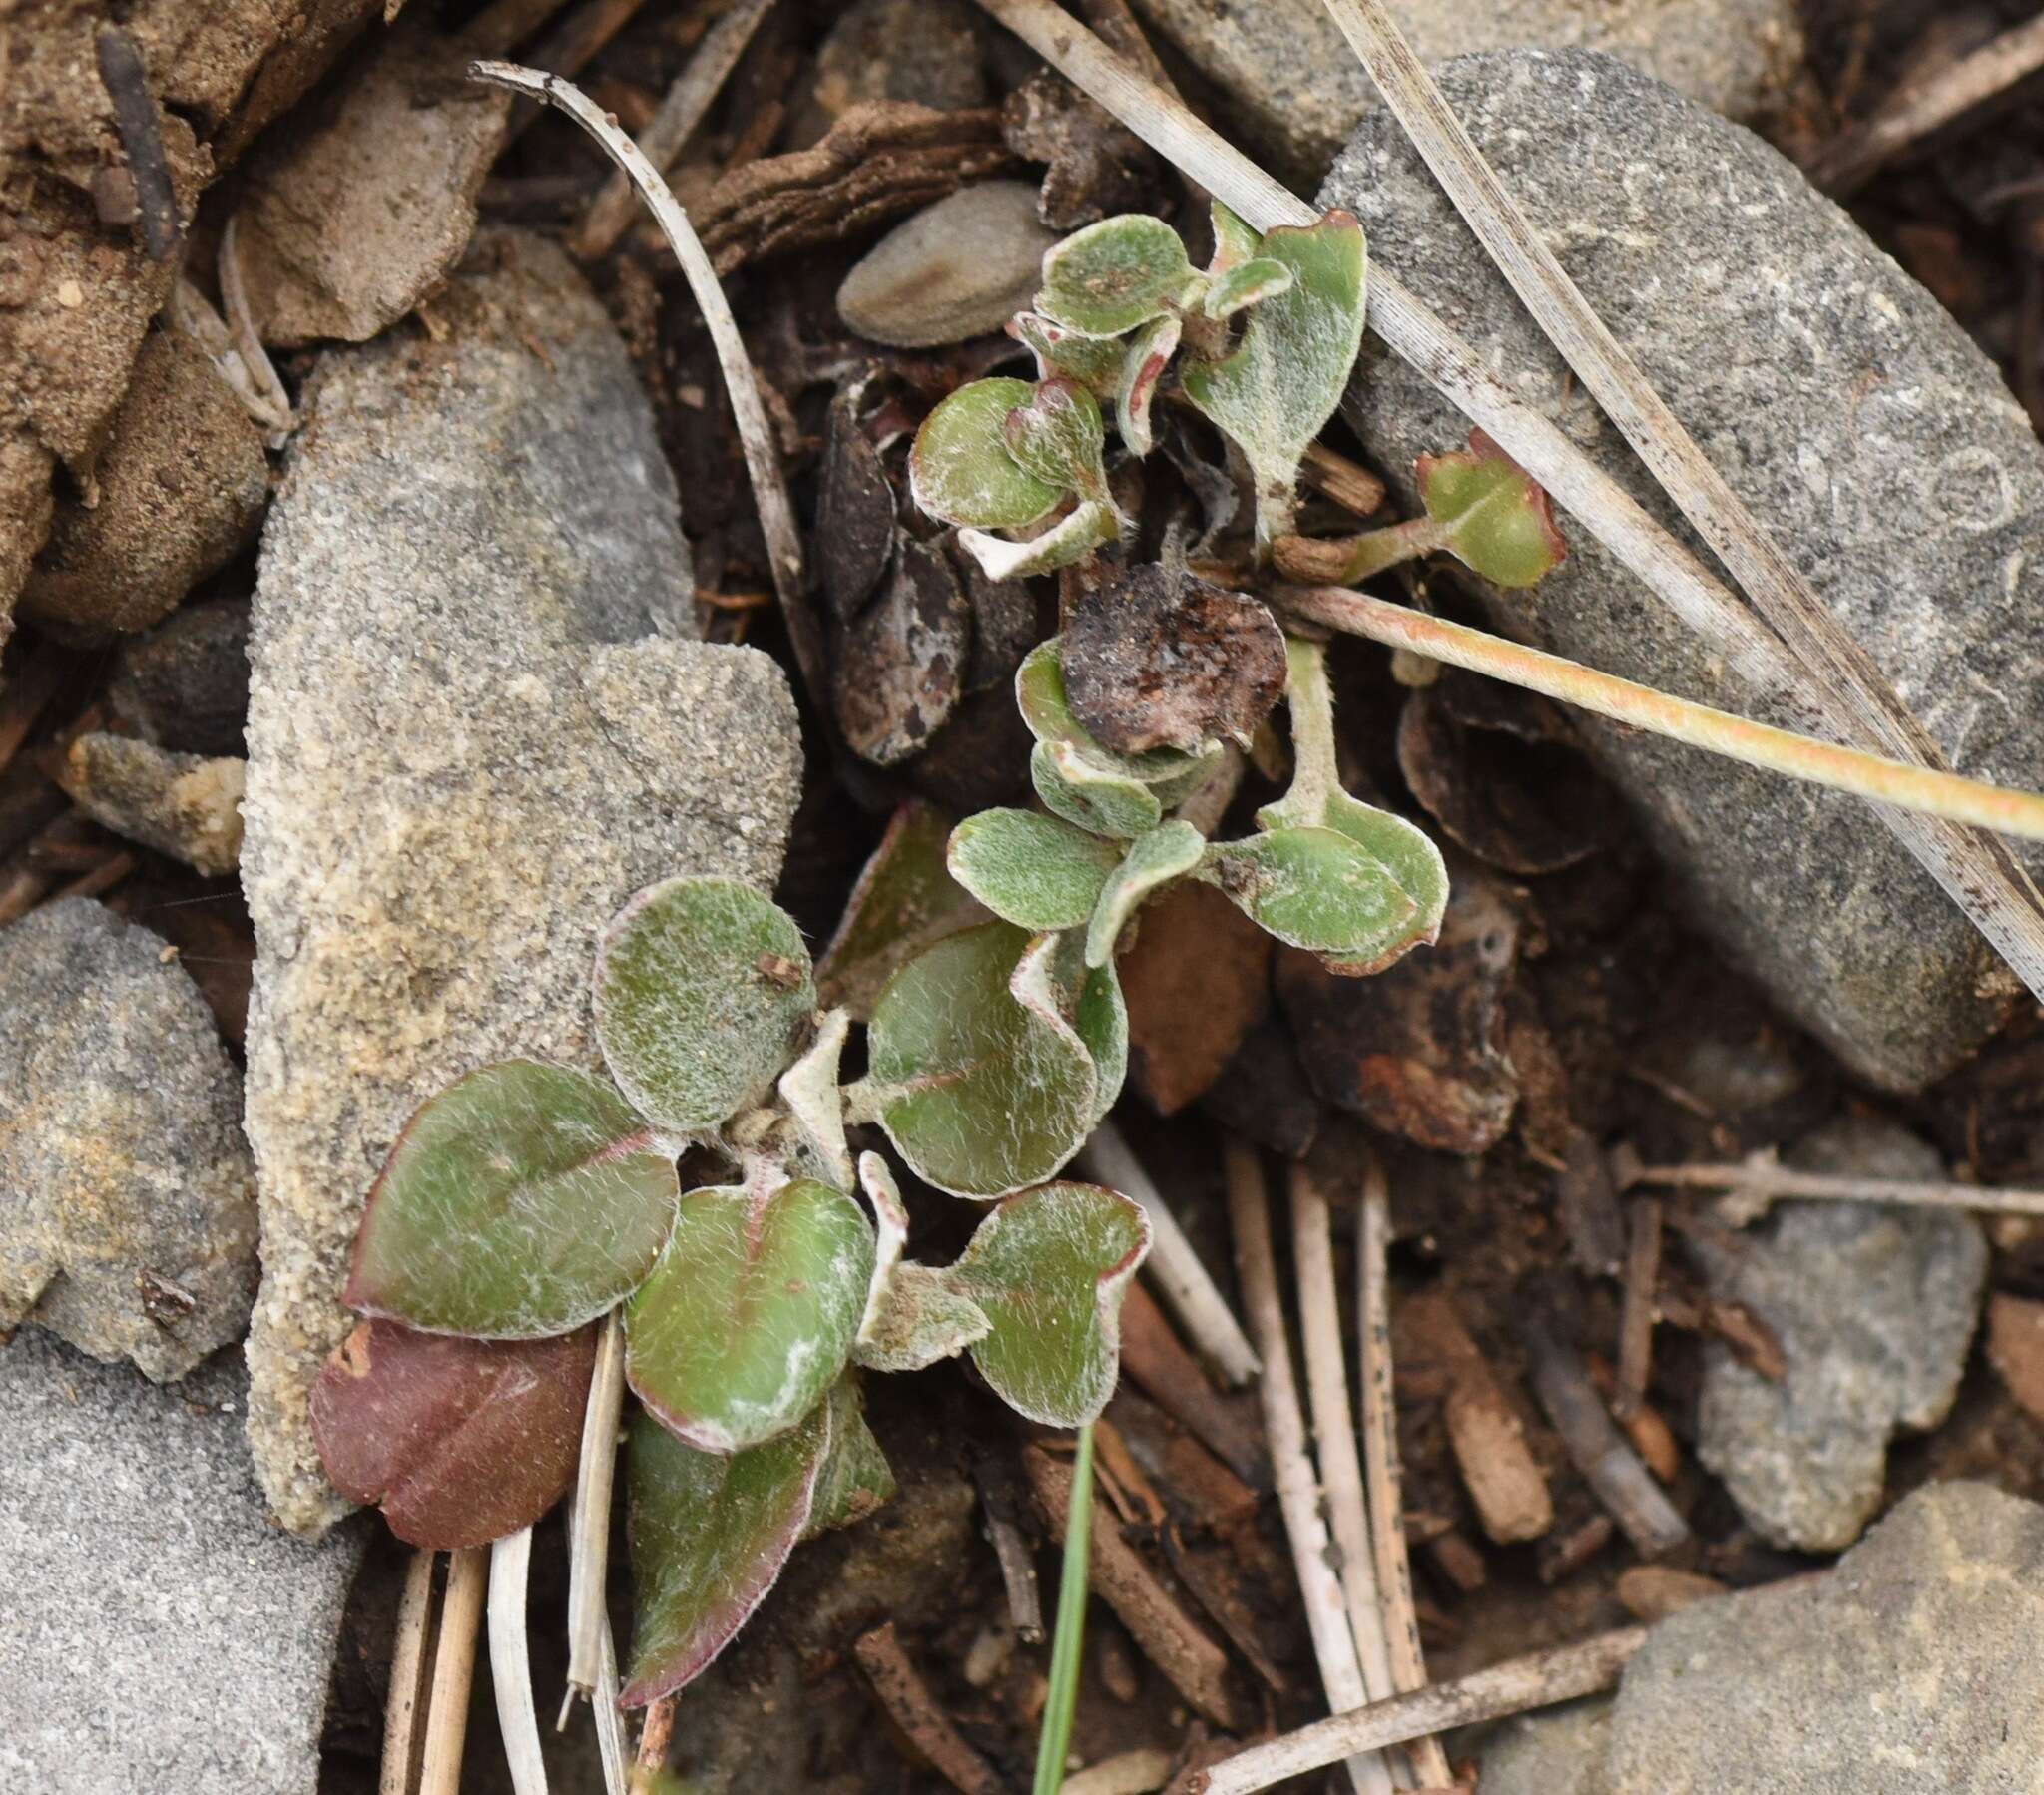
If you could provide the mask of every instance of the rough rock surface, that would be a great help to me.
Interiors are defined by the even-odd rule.
[[[1024,182],[996,181],[962,189],[893,227],[848,273],[837,291],[837,309],[847,326],[871,340],[899,347],[927,347],[953,343],[1000,328],[1013,313],[1027,305],[1040,284],[1043,254],[1057,240],[1037,219],[1037,188]]]
[[[1973,1794],[2034,1789],[2044,1752],[2044,1670],[2036,1646],[2044,1621],[2044,1509],[1979,1483],[1933,1484],[1904,1501],[1821,1580],[1778,1585],[1697,1603],[1658,1625],[1628,1667],[1611,1718],[1603,1795],[1920,1795],[1933,1790]]]
[[[500,147],[512,96],[465,81],[466,55],[458,44],[408,20],[380,42],[326,95],[253,156],[237,235],[253,313],[264,342],[289,348],[327,337],[361,342],[402,316],[438,285],[465,250],[475,226],[480,188]]]
[[[1717,1345],[1709,1349],[1698,1419],[1700,1459],[1720,1477],[1749,1524],[1774,1544],[1813,1551],[1838,1551],[1856,1538],[1881,1501],[1888,1438],[1899,1428],[1927,1430],[1943,1420],[1953,1402],[1979,1312],[1987,1252],[1979,1223],[1965,1212],[1830,1201],[1779,1204],[1774,1218],[1731,1250],[1695,1241],[1718,1297],[1743,1303],[1775,1330],[1787,1361],[1786,1376],[1773,1383]],[[1801,1169],[1887,1178],[1941,1180],[1946,1171],[1935,1149],[1891,1123],[1855,1119],[1820,1129],[1790,1156]]]
[[[152,1389],[125,1366],[100,1366],[29,1330],[0,1351],[0,1433],[8,1442],[7,1472],[0,1480],[0,1564],[5,1566],[6,1674],[0,1677],[0,1788],[38,1795],[102,1795],[121,1788],[228,1795],[314,1795],[319,1786],[319,1741],[340,1618],[360,1551],[360,1528],[342,1530],[315,1548],[281,1535],[270,1522],[249,1464],[241,1427],[247,1376],[237,1354],[218,1356],[173,1390]]]
[[[1962,771],[2026,787],[2044,756],[2044,452],[1995,370],[1932,298],[1761,140],[1607,57],[1527,51],[1459,60],[1438,71],[1446,94],[1586,294],[1729,480],[1896,684]],[[1898,1090],[1927,1084],[1971,1052],[2006,1011],[2006,979],[1968,923],[1859,803],[1581,717],[1586,740],[1639,808],[1659,848],[1686,878],[1696,915],[1791,1015],[1867,1079]],[[1376,255],[1514,386],[1667,520],[1675,514],[1512,296],[1386,112],[1367,119],[1321,195],[1361,216]],[[1498,626],[1591,665],[1739,712],[1769,714],[1745,682],[1566,516],[1569,560],[1530,594],[1488,595]],[[1468,427],[1423,381],[1369,338],[1350,410],[1386,471],[1405,484],[1415,455],[1459,445]]]
[[[1447,0],[1402,0],[1394,9],[1400,27],[1425,63],[1501,49],[1585,47],[1617,56],[1717,111],[1741,120],[1764,115],[1779,101],[1800,58],[1801,40],[1796,8],[1787,0],[1502,0],[1471,6]],[[1223,93],[1233,121],[1280,174],[1306,185],[1319,180],[1360,119],[1380,103],[1370,78],[1319,0],[1136,0],[1136,6]]]
[[[111,712],[144,738],[170,750],[207,755],[241,754],[248,703],[248,646],[250,607],[245,598],[221,598],[183,607],[155,629],[122,641],[105,696]]]
[[[1480,1745],[1480,1795],[1608,1795],[1601,1771],[1608,1738],[1612,1703],[1605,1697],[1595,1697],[1553,1709],[1517,1716],[1494,1727]]]
[[[166,750],[147,742],[94,731],[75,739],[58,774],[60,785],[87,814],[107,828],[186,863],[205,876],[225,876],[239,866],[243,835],[241,807],[246,781],[246,762],[238,757],[210,758]]]
[[[505,235],[479,241],[476,265],[438,301],[444,341],[408,331],[323,360],[262,548],[254,623],[244,882],[259,946],[249,1032],[249,1129],[261,1175],[264,1281],[252,1337],[252,1438],[270,1497],[288,1527],[316,1530],[342,1510],[320,1472],[304,1409],[309,1382],[350,1321],[337,1299],[365,1188],[410,1110],[461,1071],[511,1055],[590,1059],[586,987],[595,932],[633,889],[674,872],[720,873],[771,884],[800,777],[792,696],[765,655],[678,640],[691,618],[689,564],[672,480],[621,340],[564,255],[534,238]]]
[[[70,640],[91,641],[153,625],[175,609],[198,581],[217,570],[252,534],[268,490],[268,466],[260,432],[203,348],[173,327],[150,334],[137,358],[132,381],[97,469],[98,500],[90,509],[75,500],[59,506],[48,543],[32,567],[20,598],[21,615]]]
[[[241,1336],[255,1286],[256,1222],[253,1164],[240,1126],[241,1081],[195,984],[156,934],[124,921],[93,899],[76,898],[46,904],[0,934],[0,1330],[30,1319],[100,1359],[128,1358],[158,1382],[181,1378],[208,1353]]]

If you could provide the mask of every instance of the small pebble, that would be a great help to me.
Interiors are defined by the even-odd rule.
[[[895,347],[931,347],[958,342],[999,329],[1014,312],[1027,307],[1039,284],[1043,255],[1056,240],[1036,218],[1036,188],[1023,182],[999,181],[964,188],[897,225],[848,273],[837,293],[837,308],[844,323],[864,337]]]

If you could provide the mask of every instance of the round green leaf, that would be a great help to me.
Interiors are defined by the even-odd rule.
[[[992,1323],[976,1302],[950,1288],[944,1273],[914,1262],[899,1264],[887,1285],[869,1331],[855,1349],[856,1363],[881,1372],[907,1372],[921,1369],[962,1352],[987,1333]]]
[[[472,1072],[422,1106],[409,1121],[370,1191],[343,1300],[361,1312],[393,1318],[423,1330],[493,1339],[530,1339],[568,1332],[609,1309],[646,1276],[670,1233],[679,1191],[673,1142],[663,1142],[612,1089],[583,1073],[530,1061],[513,1061]]]
[[[914,802],[899,808],[861,873],[818,969],[819,995],[826,1005],[848,1009],[854,1021],[865,1022],[886,979],[905,961],[942,936],[987,920],[985,911],[949,876],[945,862],[950,820],[930,805]]]
[[[1017,703],[1024,720],[1040,744],[1075,750],[1090,766],[1123,779],[1155,786],[1177,781],[1197,769],[1210,769],[1219,745],[1190,752],[1160,747],[1137,754],[1120,754],[1101,745],[1071,711],[1062,669],[1060,640],[1053,638],[1040,645],[1025,658],[1016,674]]]
[[[1088,926],[1084,954],[1089,967],[1102,967],[1109,963],[1124,926],[1144,899],[1161,886],[1195,868],[1207,848],[1205,838],[1190,823],[1173,820],[1135,839],[1102,889]]]
[[[918,431],[909,459],[911,495],[924,512],[949,524],[1014,529],[1036,522],[1057,505],[1066,490],[1025,471],[1010,452],[1004,435],[1008,412],[1031,401],[1035,389],[1029,382],[1004,376],[973,381],[950,394],[929,413]]]
[[[1088,832],[1034,812],[1003,808],[978,813],[952,831],[946,862],[953,878],[998,917],[1033,932],[1078,927],[1091,915],[1118,858],[1115,848]]]
[[[1202,291],[1206,278],[1191,266],[1177,232],[1159,219],[1144,215],[1124,215],[1107,219],[1069,235],[1045,253],[1042,285],[1034,308],[1052,321],[1096,338],[1118,336],[1169,310],[1181,309]]]
[[[867,1297],[874,1259],[873,1230],[854,1199],[815,1180],[798,1179],[774,1189],[707,1186],[682,1198],[673,1233],[654,1270],[626,1309],[627,1376],[634,1390],[673,1432],[706,1451],[729,1453],[766,1441],[794,1426],[815,1405],[846,1365]]]
[[[1480,429],[1471,432],[1469,452],[1417,458],[1416,475],[1425,512],[1444,531],[1444,547],[1486,581],[1505,588],[1532,587],[1566,557],[1566,545],[1555,523],[1548,494]]]
[[[1104,467],[1105,424],[1097,399],[1080,381],[1062,376],[1037,383],[1028,400],[1012,409],[1004,420],[1003,437],[1009,451],[1024,471],[1051,486],[1075,489],[1092,498],[1104,497],[1107,488]]]
[[[1096,1089],[1094,1064],[1082,1041],[1060,1012],[1047,972],[1052,938],[1032,940],[1019,929],[998,921],[945,939],[896,974],[877,1002],[868,1032],[869,1083],[885,1093],[880,1123],[913,1169],[927,1181],[954,1194],[995,1197],[1049,1176],[1077,1150],[1089,1128]]]
[[[1112,1394],[1117,1376],[1120,1308],[1125,1289],[1150,1247],[1150,1227],[1141,1206],[1100,1186],[1058,1181],[1010,1196],[988,1215],[946,1277],[953,1290],[974,1300],[990,1319],[990,1330],[971,1350],[975,1364],[996,1392],[1023,1416],[1045,1425],[1073,1429],[1097,1418]]]
[[[1102,401],[1114,397],[1125,357],[1122,345],[1114,340],[1081,336],[1032,311],[1017,312],[1008,327],[1009,333],[1025,344],[1036,358],[1039,380],[1063,376],[1078,379]]]
[[[1330,827],[1283,827],[1240,841],[1210,846],[1205,870],[1240,907],[1270,933],[1284,943],[1348,962],[1369,962],[1390,949],[1413,924],[1419,908],[1386,868],[1348,836]]]
[[[825,1402],[829,1412],[830,1444],[816,1487],[811,1514],[802,1536],[804,1540],[860,1521],[894,1496],[897,1485],[886,1455],[866,1422],[856,1374],[846,1373],[832,1388]]]
[[[627,1473],[634,1599],[632,1654],[620,1705],[640,1707],[686,1685],[718,1656],[768,1592],[810,1521],[832,1434],[830,1405],[819,1402],[800,1426],[767,1443],[731,1455],[705,1453],[681,1441],[644,1411],[634,1418],[630,1432]]]
[[[1129,1017],[1117,972],[1112,961],[1088,972],[1081,987],[1073,1024],[1094,1060],[1096,1079],[1095,1098],[1088,1133],[1104,1120],[1119,1097],[1126,1076],[1129,1052]]]
[[[1103,766],[1067,742],[1037,742],[1032,749],[1030,763],[1031,782],[1041,800],[1057,817],[1099,836],[1130,840],[1155,827],[1162,818],[1162,805],[1151,787]]]
[[[765,1096],[787,1061],[801,1027],[816,1007],[809,955],[795,924],[767,898],[735,879],[681,877],[650,887],[630,900],[608,927],[598,948],[593,1015],[604,1058],[619,1086],[644,1115],[661,1126],[689,1133],[707,1132]]]

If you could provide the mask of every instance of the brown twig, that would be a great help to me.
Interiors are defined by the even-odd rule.
[[[708,113],[774,0],[740,0],[709,29],[636,141],[649,164],[665,175]],[[615,171],[592,201],[583,220],[568,241],[572,254],[590,261],[606,254],[631,221],[634,196],[630,178]]]
[[[5,771],[60,688],[73,663],[70,654],[53,644],[42,644],[24,656],[12,677],[0,689],[0,771]]]
[[[1535,1392],[1581,1475],[1643,1558],[1655,1558],[1688,1541],[1691,1530],[1631,1446],[1619,1433],[1590,1379],[1579,1355],[1560,1342],[1542,1319],[1529,1316],[1520,1329],[1527,1348]]]
[[[888,1715],[935,1770],[964,1795],[1005,1795],[1003,1784],[990,1765],[963,1737],[939,1704],[901,1646],[891,1620],[859,1637],[852,1651]]]
[[[470,1691],[489,1572],[490,1548],[461,1549],[451,1555],[434,1660],[429,1704],[426,1716],[418,1795],[457,1795],[465,1746]]]
[[[1812,183],[1841,198],[1850,194],[1888,162],[1914,144],[2044,68],[2044,14],[2006,32],[1977,51],[1942,68],[1920,82],[1909,83],[1887,99],[1873,117],[1833,137],[1810,160],[1805,169]]]
[[[1660,1200],[1643,1196],[1629,1206],[1616,1386],[1611,1409],[1620,1422],[1628,1422],[1641,1408],[1649,1383],[1661,1247],[1663,1215]]]
[[[1778,1197],[1880,1202],[2044,1217],[2044,1191],[1953,1183],[1883,1179],[1795,1170],[1768,1160],[1716,1165],[1693,1164],[1644,1167],[1632,1174],[1632,1183],[1749,1193],[1771,1200]]]
[[[1315,1723],[1283,1737],[1254,1746],[1186,1780],[1187,1795],[1256,1795],[1291,1778],[1336,1762],[1347,1755],[1567,1701],[1611,1687],[1648,1636],[1645,1626],[1633,1626],[1608,1632],[1582,1643],[1521,1656],[1455,1681],[1434,1685]]]
[[[1140,1555],[1113,1526],[1093,1528],[1088,1567],[1091,1589],[1111,1607],[1148,1658],[1196,1710],[1225,1728],[1239,1729],[1245,1719],[1230,1688],[1226,1653],[1187,1612]],[[1072,1467],[1035,1446],[1024,1449],[1021,1460],[1041,1518],[1061,1543],[1073,1478]]]
[[[1330,1563],[1330,1536],[1320,1508],[1318,1481],[1310,1455],[1286,1332],[1272,1240],[1266,1180],[1254,1146],[1232,1135],[1225,1141],[1225,1166],[1239,1277],[1249,1321],[1264,1367],[1260,1384],[1275,1480],[1321,1682],[1330,1711],[1337,1713],[1360,1707],[1370,1699],[1344,1590]],[[1388,1764],[1378,1752],[1359,1752],[1347,1758],[1348,1777],[1359,1795],[1385,1795],[1393,1787]]]
[[[1359,1217],[1357,1251],[1359,1370],[1371,1535],[1395,1684],[1406,1692],[1423,1686],[1426,1676],[1412,1589],[1405,1532],[1393,1378],[1388,1285],[1388,1255],[1391,1236],[1388,1184],[1381,1162],[1371,1153],[1365,1165]],[[1410,1754],[1422,1785],[1445,1786],[1453,1780],[1440,1741],[1428,1735],[1416,1741]]]
[[[432,1631],[434,1552],[415,1549],[408,1562],[398,1608],[384,1721],[384,1731],[378,1795],[412,1795],[424,1738],[419,1722],[424,1714],[428,1667],[427,1645]]]
[[[1299,473],[1303,482],[1358,518],[1367,518],[1381,508],[1387,495],[1384,482],[1368,469],[1318,442],[1307,447]]]
[[[647,1707],[635,1757],[630,1786],[631,1795],[653,1795],[666,1768],[675,1725],[677,1696],[670,1694],[656,1699]]]
[[[97,71],[113,105],[115,124],[135,187],[138,222],[146,251],[152,261],[165,262],[175,254],[183,233],[163,139],[160,107],[149,86],[147,69],[135,40],[119,25],[107,24],[95,36]]]
[[[1183,1343],[1154,1297],[1138,1282],[1125,1293],[1122,1320],[1122,1367],[1127,1376],[1248,1484],[1261,1490],[1270,1488],[1270,1466],[1261,1437],[1253,1425],[1247,1397],[1217,1393],[1199,1361]]]
[[[1011,1462],[985,1454],[974,1461],[973,1473],[987,1530],[1001,1571],[1011,1624],[1018,1638],[1029,1644],[1040,1643],[1044,1636],[1042,1602],[1033,1555],[1016,1521],[1019,1492]]]

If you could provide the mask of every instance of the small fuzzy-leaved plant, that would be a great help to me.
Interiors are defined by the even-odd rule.
[[[626,1379],[640,1406],[627,1438],[636,1621],[623,1702],[640,1705],[678,1688],[711,1661],[764,1596],[800,1539],[866,1514],[894,1488],[884,1456],[861,1416],[861,1371],[910,1371],[966,1353],[988,1385],[1029,1420],[1071,1429],[1097,1417],[1116,1383],[1121,1294],[1150,1246],[1145,1212],[1121,1194],[1053,1176],[1113,1100],[1126,1056],[1126,1019],[1112,972],[1090,964],[1075,938],[998,921],[953,936],[894,976],[869,1024],[869,1077],[849,1093],[837,1078],[850,1020],[843,1008],[819,1012],[811,959],[793,921],[763,895],[729,879],[678,877],[639,893],[604,931],[594,967],[594,1023],[607,1077],[528,1059],[487,1066],[457,1081],[415,1113],[374,1183],[357,1236],[345,1300],[367,1318],[316,1387],[313,1416],[330,1475],[348,1496],[379,1503],[401,1537],[428,1548],[470,1547],[532,1523],[567,1487],[593,1362],[590,1323],[620,1311]],[[904,1257],[910,1217],[885,1160],[847,1141],[847,1096],[872,1113],[930,1182],[989,1205],[961,1256],[940,1267]],[[721,1161],[729,1173],[713,1182],[679,1175]]]

